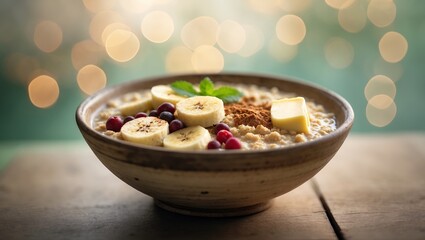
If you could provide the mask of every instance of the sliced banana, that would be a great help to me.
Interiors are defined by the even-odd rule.
[[[163,143],[165,148],[175,149],[182,150],[201,150],[206,149],[206,147],[211,138],[209,131],[203,127],[199,126],[193,126],[191,127],[184,128],[170,134],[165,137]]]
[[[160,105],[165,102],[167,102],[171,103],[175,105],[180,101],[184,99],[186,99],[186,97],[177,94],[170,86],[162,85],[158,85],[151,88],[152,102],[153,108],[155,108],[155,109]]]
[[[123,125],[121,129],[121,135],[123,139],[131,142],[149,145],[156,146],[162,146],[164,138],[168,135],[169,129],[168,122],[158,118],[154,117],[145,117],[143,118],[138,118],[128,122]]]
[[[152,101],[150,97],[147,97],[133,101],[124,103],[118,106],[118,108],[122,115],[130,116],[134,115],[139,112],[145,112],[151,109],[152,109]]]
[[[176,111],[179,119],[187,126],[196,126],[209,127],[220,122],[225,117],[224,104],[222,100],[216,97],[208,96],[196,96],[194,97],[187,98],[177,103],[176,107]]]

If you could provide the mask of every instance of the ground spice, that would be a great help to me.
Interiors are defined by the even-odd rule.
[[[256,104],[253,103],[252,99],[244,98],[241,102],[225,105],[225,111],[226,115],[231,114],[233,115],[234,124],[237,126],[242,125],[247,125],[255,127],[259,125],[262,125],[268,128],[272,127],[271,115],[270,111],[271,105],[270,103]]]

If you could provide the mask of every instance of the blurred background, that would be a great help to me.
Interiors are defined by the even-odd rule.
[[[425,130],[425,71],[424,67],[425,59],[425,1],[417,0],[404,1],[398,0],[226,0],[206,1],[184,0],[24,0],[20,1],[2,0],[0,6],[0,106],[1,114],[0,141],[25,140],[82,139],[75,123],[74,113],[81,101],[94,92],[107,86],[147,77],[181,73],[236,72],[288,76],[317,84],[339,93],[351,103],[356,114],[353,132],[384,132]]]

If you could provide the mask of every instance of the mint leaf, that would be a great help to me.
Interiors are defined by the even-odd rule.
[[[200,94],[196,91],[191,83],[186,81],[176,81],[171,84],[171,87],[177,94],[190,97],[195,96]]]
[[[201,95],[203,95],[208,96],[212,94],[214,90],[214,84],[209,77],[206,77],[201,81],[199,86]]]
[[[202,95],[205,96],[214,96],[221,99],[225,103],[237,102],[244,95],[240,91],[232,87],[227,86],[223,86],[216,89],[214,89],[214,84],[210,78],[206,77],[200,82],[199,87],[200,91],[198,92],[190,82],[184,81],[175,81],[170,85],[173,90],[178,94],[184,96],[190,97]]]
[[[241,92],[234,88],[226,86],[224,86],[217,89],[216,89],[212,92],[212,96],[214,96],[220,98],[225,103],[235,102],[238,101],[243,94]]]

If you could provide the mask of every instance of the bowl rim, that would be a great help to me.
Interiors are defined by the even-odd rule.
[[[196,74],[198,73],[178,74],[153,76],[111,85],[100,90],[84,99],[77,108],[75,115],[77,125],[81,132],[84,132],[94,138],[109,144],[113,144],[120,147],[129,147],[137,151],[143,150],[156,151],[167,153],[175,153],[189,155],[218,155],[231,155],[243,157],[245,154],[288,151],[298,148],[303,147],[307,148],[322,142],[326,142],[338,136],[346,134],[352,127],[354,120],[354,112],[352,107],[347,100],[335,92],[313,83],[296,78],[287,76],[280,76],[267,74],[245,73],[222,72],[220,73],[210,73]],[[343,122],[332,132],[319,138],[309,141],[272,149],[255,149],[224,151],[210,151],[188,150],[175,150],[157,146],[143,145],[113,138],[105,135],[97,131],[84,120],[84,114],[87,108],[92,102],[106,94],[114,91],[118,88],[124,88],[140,82],[152,82],[173,77],[179,77],[183,78],[188,76],[193,77],[197,76],[202,77],[208,76],[212,78],[216,76],[236,77],[265,78],[275,81],[284,81],[291,84],[300,85],[310,88],[314,88],[319,91],[325,93],[338,102],[344,108],[347,115]]]

